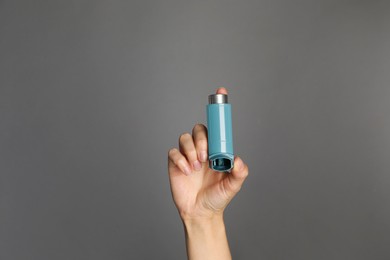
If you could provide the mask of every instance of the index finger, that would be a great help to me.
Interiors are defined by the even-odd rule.
[[[208,157],[207,152],[208,141],[207,140],[207,128],[202,124],[198,124],[196,125],[195,125],[192,132],[193,132],[193,136],[196,148],[198,154],[198,158],[199,158],[201,162],[207,162]]]

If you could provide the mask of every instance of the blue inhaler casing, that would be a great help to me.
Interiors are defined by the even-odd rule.
[[[233,140],[232,129],[231,104],[228,103],[228,96],[224,94],[214,94],[209,96],[209,103],[207,107],[208,142],[209,169],[210,168],[214,170],[222,172],[230,172],[234,165]]]

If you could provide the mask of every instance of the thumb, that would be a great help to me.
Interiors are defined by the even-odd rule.
[[[227,88],[221,87],[220,87],[216,90],[216,94],[223,94],[227,95],[228,93],[226,89]]]
[[[233,192],[237,192],[240,190],[243,183],[248,175],[249,171],[248,167],[243,161],[240,157],[236,156],[234,162],[234,166],[230,174],[228,174],[229,181],[229,185]]]

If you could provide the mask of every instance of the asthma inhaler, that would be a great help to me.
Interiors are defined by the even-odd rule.
[[[214,94],[209,96],[209,103],[207,107],[208,142],[209,167],[214,170],[222,172],[230,172],[234,165],[233,141],[232,130],[231,106],[228,102],[228,96],[224,94]]]

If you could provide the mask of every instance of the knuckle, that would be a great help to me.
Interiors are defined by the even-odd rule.
[[[192,159],[190,160],[196,160],[197,158],[197,153],[195,149],[191,149],[188,153],[188,157]]]
[[[194,146],[193,145],[191,146],[187,145],[183,147],[183,152],[182,150],[183,155],[185,155],[190,161],[191,159],[191,161],[196,159],[197,157],[197,152]]]
[[[204,138],[202,138],[196,141],[198,142],[196,144],[198,148],[205,148],[203,149],[207,148],[207,140]]]
[[[181,157],[182,158],[177,159],[176,164],[178,165],[182,165],[183,166],[187,164],[187,163],[186,159],[185,159]]]
[[[228,182],[229,189],[234,193],[238,193],[240,191],[241,187],[241,185],[236,183]]]

